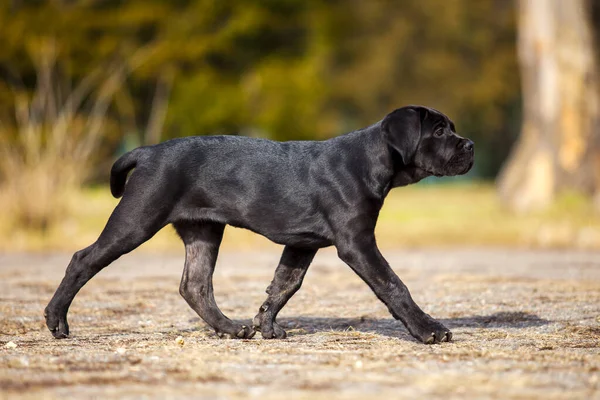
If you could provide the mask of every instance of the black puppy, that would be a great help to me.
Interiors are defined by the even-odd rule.
[[[186,301],[219,336],[251,338],[258,329],[264,338],[284,338],[287,333],[274,321],[278,313],[300,286],[307,270],[318,249],[334,245],[339,255],[369,286],[396,319],[400,319],[415,338],[427,344],[449,341],[453,335],[448,329],[421,310],[413,300],[407,288],[390,267],[377,247],[374,230],[385,197],[392,188],[417,182],[430,175],[443,176],[464,174],[472,167],[474,156],[473,142],[456,135],[454,124],[443,114],[430,108],[409,106],[394,111],[372,126],[324,141],[300,141],[280,142],[235,136],[191,137],[171,140],[158,145],[138,148],[122,156],[112,167],[110,182],[112,195],[122,197],[96,243],[74,254],[61,283],[45,311],[46,324],[56,339],[68,337],[67,311],[77,292],[98,272],[122,255],[135,249],[171,222],[185,244],[186,256],[180,292]],[[224,229],[227,224],[251,230],[285,246],[273,280],[267,290],[268,296],[250,327],[230,321],[218,308],[213,295],[212,276]],[[135,168],[128,181],[128,172]]]

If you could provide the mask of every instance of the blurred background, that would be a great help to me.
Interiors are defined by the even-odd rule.
[[[0,250],[21,251],[75,250],[93,243],[118,200],[111,197],[107,186],[110,167],[118,156],[135,147],[187,135],[234,134],[283,140],[326,139],[373,123],[400,106],[419,103],[438,109],[453,118],[459,134],[476,141],[476,163],[467,177],[432,179],[390,193],[377,228],[381,247],[472,246],[600,248],[600,140],[597,42],[600,37],[600,2],[581,0],[424,0],[420,1],[228,0],[53,0],[9,0],[0,2]],[[229,227],[224,247],[244,249],[274,246],[261,237]],[[143,247],[148,250],[181,250],[181,244],[170,227]]]

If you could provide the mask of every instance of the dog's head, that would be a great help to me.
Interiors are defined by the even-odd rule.
[[[472,168],[474,160],[474,143],[456,134],[453,122],[446,116],[440,112],[430,108],[418,106],[407,106],[396,110],[387,115],[382,122],[382,131],[389,145],[401,158],[403,165],[416,167],[436,176],[448,176],[465,174]]]

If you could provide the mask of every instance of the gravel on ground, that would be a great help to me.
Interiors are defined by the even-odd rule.
[[[278,320],[288,333],[286,340],[263,340],[259,333],[251,340],[219,339],[187,305],[177,292],[184,255],[135,253],[123,257],[90,281],[76,297],[69,314],[71,338],[55,341],[43,323],[43,309],[59,283],[71,255],[64,254],[0,253],[0,398],[167,398],[356,399],[383,397],[406,398],[591,399],[600,397],[600,253],[559,250],[545,251],[465,249],[449,250],[388,251],[385,255],[423,309],[453,330],[453,342],[429,346],[417,343],[357,276],[328,249],[317,255],[301,289],[282,311]],[[280,255],[272,252],[223,252],[220,257],[214,277],[217,302],[226,316],[249,323],[261,304]]]

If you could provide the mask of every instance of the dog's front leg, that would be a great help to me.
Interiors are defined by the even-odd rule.
[[[402,321],[412,336],[427,344],[437,343],[451,340],[452,336],[450,330],[423,312],[413,300],[408,289],[391,268],[378,249],[375,240],[374,233],[363,235],[359,238],[353,238],[349,240],[344,240],[336,244],[339,257],[351,267],[369,286],[380,300],[386,305],[393,316]]]
[[[253,323],[255,329],[261,331],[263,337],[268,339],[275,338],[286,338],[286,332],[275,321],[277,315],[282,308],[295,293],[300,289],[302,282],[310,264],[318,250],[312,249],[296,248],[292,246],[286,246],[284,250],[272,281],[267,290],[268,296],[267,300],[261,306],[259,312],[254,318]]]

